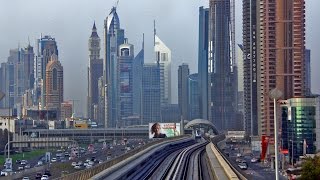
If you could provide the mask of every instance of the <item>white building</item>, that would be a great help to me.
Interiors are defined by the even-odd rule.
[[[171,51],[160,39],[157,35],[154,35],[154,44],[154,50],[156,54],[156,62],[160,64],[160,78],[161,96],[161,105],[170,104],[172,103],[171,92]]]

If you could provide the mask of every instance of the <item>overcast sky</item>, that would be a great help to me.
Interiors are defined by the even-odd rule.
[[[0,62],[6,62],[9,54],[9,49],[26,46],[29,38],[32,46],[35,46],[35,40],[40,37],[41,32],[44,35],[50,35],[55,38],[58,44],[59,55],[59,59],[64,67],[64,94],[65,100],[72,99],[79,100],[76,104],[77,112],[85,111],[87,79],[86,81],[87,72],[86,69],[88,65],[88,38],[90,35],[93,22],[96,21],[99,37],[103,39],[103,26],[104,20],[109,13],[111,8],[115,4],[115,0],[10,0],[0,0]],[[146,62],[153,62],[153,20],[156,19],[156,24],[157,34],[162,40],[172,51],[172,63],[173,91],[174,101],[177,102],[177,70],[179,65],[183,63],[188,63],[192,74],[197,71],[198,29],[198,12],[199,6],[208,6],[208,0],[120,0],[117,11],[120,19],[121,28],[125,29],[125,34],[131,44],[135,45],[135,51],[136,53],[141,49],[142,33],[145,33],[145,48]],[[320,0],[306,0],[306,47],[311,49],[312,69],[312,89],[314,93],[320,93],[320,81],[316,78],[319,77],[320,40],[319,36],[320,28],[320,22],[318,18],[320,14],[318,8],[320,5]],[[236,0],[236,43],[241,43],[242,39],[241,23],[242,17],[241,0]]]

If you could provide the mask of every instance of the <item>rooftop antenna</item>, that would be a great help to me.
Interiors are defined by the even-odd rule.
[[[117,0],[115,6],[116,9],[119,3],[119,0]]]
[[[143,38],[142,45],[142,49],[144,49],[144,32],[143,34]]]
[[[30,46],[30,39],[28,35],[28,46]]]
[[[155,45],[155,40],[156,32],[156,28],[155,19],[154,22],[154,47]]]

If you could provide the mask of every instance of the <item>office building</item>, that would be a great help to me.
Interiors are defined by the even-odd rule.
[[[208,84],[210,84],[208,79],[209,75],[208,68],[208,56],[209,28],[209,8],[205,8],[201,7],[199,9],[199,32],[198,53],[198,69],[199,83],[198,81],[200,97],[199,101],[200,109],[200,117],[203,119],[209,119],[210,108],[208,95],[210,91]]]
[[[237,103],[238,101],[237,111],[243,114],[244,115],[244,80],[244,73],[243,66],[244,68],[243,62],[244,64],[243,57],[243,46],[240,44],[238,44],[237,49],[237,62],[236,60],[237,68],[237,84],[238,88],[237,93]]]
[[[161,41],[161,40],[155,33],[154,36],[154,49],[156,56],[156,62],[159,63],[160,67],[160,72],[161,76],[160,78],[161,96],[161,105],[170,104],[171,102],[171,50],[167,47],[165,43]]]
[[[88,85],[87,106],[87,114],[88,118],[92,119],[97,120],[95,119],[94,118],[94,106],[99,104],[98,103],[98,80],[102,75],[103,77],[103,59],[100,59],[100,51],[101,47],[100,46],[100,39],[97,33],[97,29],[95,24],[94,22],[92,30],[91,35],[88,42],[89,57],[88,78]]]
[[[119,82],[118,86],[119,92],[119,103],[118,101],[119,107],[119,120],[124,121],[129,117],[133,115],[133,67],[134,53],[134,49],[133,45],[128,43],[127,39],[126,39],[124,44],[119,45],[118,64],[118,68],[119,66],[118,72]]]
[[[212,121],[219,130],[224,130],[233,129],[235,119],[234,118],[236,110],[236,95],[237,91],[236,82],[236,74],[234,71],[235,62],[234,51],[234,38],[232,34],[234,33],[234,22],[232,14],[234,11],[234,6],[231,7],[230,0],[210,0],[209,21],[209,57],[208,67],[210,78],[211,93],[209,92],[211,116],[209,116],[210,121]]]
[[[187,84],[188,88],[188,108],[189,120],[198,119],[200,119],[201,115],[200,114],[200,103],[199,98],[202,98],[200,97],[199,84],[199,75],[198,73],[196,74],[192,74],[188,76],[188,80]]]
[[[133,64],[133,103],[134,101],[133,108],[133,113],[134,115],[142,117],[142,76],[143,72],[144,56],[144,35],[143,37],[142,48],[139,53],[138,53],[134,59]]]
[[[320,97],[308,97],[306,98],[291,98],[287,100],[282,100],[281,103],[282,117],[281,115],[282,123],[282,131],[281,138],[283,143],[281,148],[284,150],[288,150],[289,160],[291,162],[296,163],[300,156],[307,154],[314,154],[320,150]]]
[[[166,123],[170,123],[174,122],[179,123],[181,118],[181,114],[180,109],[178,104],[166,104],[168,105],[161,106],[161,121],[159,122]]]
[[[51,58],[51,57],[54,53],[57,57],[59,55],[58,52],[57,43],[54,38],[48,35],[47,35],[36,40],[37,41],[36,50],[34,58],[34,105],[39,106],[40,110],[44,108],[46,104],[45,100],[46,88],[46,67]]]
[[[306,95],[305,60],[305,0],[300,1],[263,1],[256,4],[259,8],[259,21],[257,29],[259,29],[259,45],[258,50],[259,50],[257,58],[260,60],[257,65],[259,74],[257,76],[259,87],[258,98],[259,96],[258,109],[259,114],[258,119],[261,120],[261,135],[271,136],[270,144],[273,144],[274,130],[274,116],[273,101],[269,96],[270,90],[276,88],[283,92],[281,99],[288,99],[298,97],[303,97]]]
[[[105,105],[104,117],[105,121],[105,127],[116,127],[117,122],[119,114],[118,92],[118,79],[117,75],[118,65],[117,61],[118,49],[119,45],[124,44],[124,30],[120,28],[120,21],[118,15],[116,11],[116,7],[112,7],[111,11],[104,21],[104,43],[105,47],[104,51],[105,55],[103,65],[103,79],[105,86],[105,93],[104,97]]]
[[[61,105],[63,101],[63,68],[61,64],[58,60],[58,59],[57,55],[53,54],[51,57],[51,59],[48,63],[46,67],[46,96],[45,94],[46,102],[46,109],[58,109],[58,113],[59,112]]]
[[[188,77],[190,73],[188,64],[183,63],[183,64],[178,67],[178,103],[180,110],[180,111],[182,118],[187,120],[189,119],[188,112]]]
[[[142,100],[143,98],[142,112],[143,110],[142,119],[142,124],[146,125],[147,124],[151,122],[159,122],[161,119],[161,105],[160,84],[160,65],[156,63],[145,63],[143,67],[143,74],[142,83],[143,93]]]
[[[61,104],[60,119],[63,120],[70,119],[72,117],[73,111],[73,104],[69,101],[64,101],[66,102],[62,102]]]

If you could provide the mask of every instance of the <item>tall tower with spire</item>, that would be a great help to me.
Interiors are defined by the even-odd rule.
[[[103,70],[103,79],[105,87],[104,91],[105,95],[104,94],[105,106],[105,118],[104,116],[105,122],[104,121],[105,127],[117,127],[117,122],[118,120],[120,107],[119,102],[119,98],[118,94],[119,90],[117,85],[118,83],[117,73],[118,67],[117,58],[119,45],[124,44],[124,30],[120,28],[120,21],[118,15],[116,11],[116,7],[113,7],[104,22],[104,43],[105,47],[104,51]]]
[[[94,22],[91,35],[89,38],[88,43],[89,59],[88,76],[87,105],[87,114],[88,118],[93,119],[94,117],[98,117],[98,116],[94,114],[94,107],[98,105],[99,94],[98,89],[98,82],[99,78],[103,75],[103,61],[100,57],[100,50],[101,48],[100,43],[100,39],[98,35],[96,27],[95,22]],[[94,119],[100,124],[104,124],[103,120],[99,119]]]

